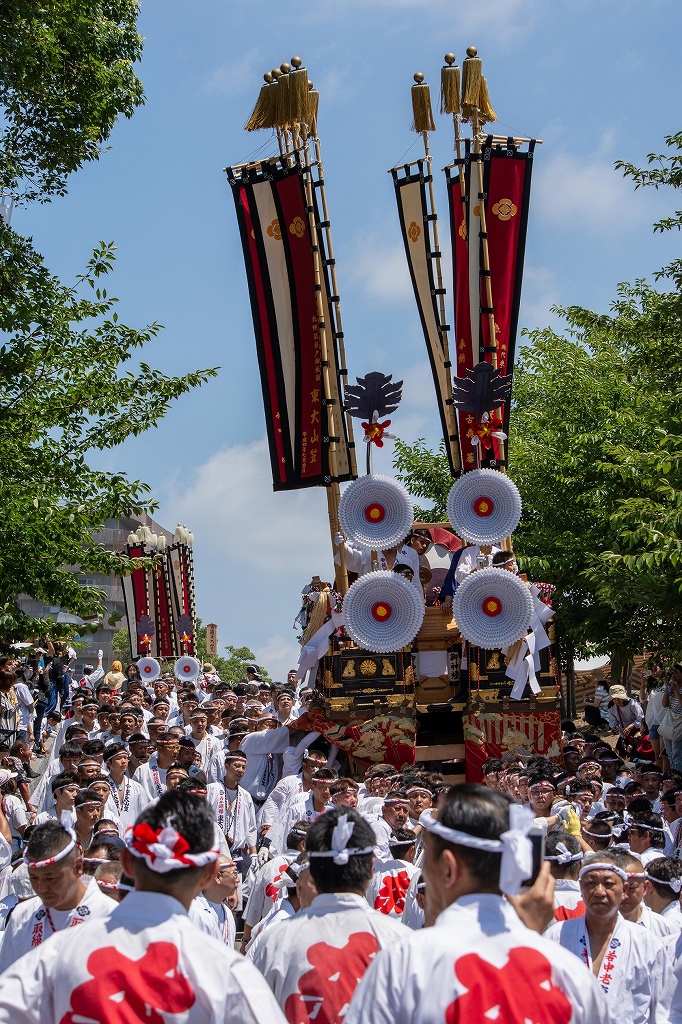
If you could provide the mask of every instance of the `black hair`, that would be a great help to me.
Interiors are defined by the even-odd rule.
[[[194,791],[198,789],[203,792],[207,792],[207,784],[198,778],[189,778],[187,779],[183,779],[179,784],[177,788],[178,791]]]
[[[514,555],[512,551],[502,549],[494,554],[492,557],[492,566],[497,566],[502,565],[514,559]]]
[[[550,833],[546,836],[545,851],[546,856],[553,856],[557,854],[557,848],[559,844],[563,844],[571,855],[575,855],[581,852],[582,847],[576,837],[561,831],[560,832]]]
[[[28,860],[33,862],[46,860],[61,852],[71,841],[71,836],[59,822],[51,820],[35,827],[28,842],[25,852]],[[74,850],[68,857],[78,856],[78,852]]]
[[[100,828],[105,825],[115,826],[118,830],[118,823],[111,819],[105,819],[103,818],[94,823],[93,830],[93,837]]]
[[[674,858],[669,857],[655,858],[646,867],[646,871],[650,878],[654,891],[660,898],[676,902],[680,896],[669,885],[658,884],[656,879],[663,883],[682,879],[682,862]]]
[[[462,783],[452,787],[448,790],[439,812],[439,820],[444,826],[461,831],[480,838],[497,839],[509,828],[509,808],[511,801],[507,796],[476,783]],[[473,877],[481,891],[499,891],[499,880],[501,853],[485,852],[447,841],[432,832],[430,838],[439,857],[446,848],[455,851]]]
[[[191,793],[175,790],[164,793],[155,804],[149,806],[137,817],[136,824],[147,823],[154,829],[160,829],[170,825],[187,841],[189,853],[202,853],[212,849],[214,841],[214,822],[213,813],[205,799]],[[172,870],[162,874],[150,870],[141,858],[135,857],[135,877],[154,879],[157,890],[167,884],[171,888],[175,882],[199,877],[205,869],[191,867]]]
[[[74,804],[74,808],[77,808],[86,802],[94,801],[100,804],[102,803],[101,799],[96,791],[90,788],[80,789],[75,798]]]
[[[346,865],[336,865],[332,857],[310,857],[310,872],[318,893],[349,892],[363,892],[372,875],[373,867],[373,852],[362,855],[350,855]],[[332,833],[340,817],[346,816],[355,826],[348,844],[350,848],[373,848],[376,841],[372,828],[366,820],[352,808],[342,807],[328,810],[312,824],[307,833],[306,844],[308,853],[331,850]]]
[[[109,842],[105,839],[100,840],[93,838],[89,847],[84,854],[84,859],[105,859],[109,861],[120,861],[120,847]]]
[[[64,771],[54,776],[50,783],[52,793],[54,794],[58,788],[72,784],[79,785],[79,779],[73,772]]]
[[[103,752],[103,760],[105,764],[113,757],[117,754],[121,752],[128,754],[128,750],[126,744],[120,741],[116,740],[107,744]]]
[[[77,723],[75,723],[68,727],[65,732],[65,742],[68,743],[71,739],[73,735],[78,735],[85,734],[87,737],[87,729],[83,726]],[[79,751],[82,749],[79,745]]]
[[[398,857],[400,853],[406,851],[416,843],[417,837],[415,832],[410,828],[400,827],[393,831],[389,839],[388,844],[391,852],[395,852]]]
[[[287,836],[286,841],[287,848],[291,850],[297,849],[299,844],[304,838],[307,839],[307,835],[312,823],[305,821],[298,821],[293,824]]]
[[[663,831],[663,822],[660,815],[652,811],[643,811],[633,812],[631,809],[629,824],[630,827],[634,826],[643,830],[650,828],[654,830],[649,832],[651,849],[663,849],[665,846],[665,835]]]
[[[104,744],[101,740],[95,739],[86,741],[82,748],[84,755],[93,756],[102,753],[104,749]]]
[[[631,815],[636,814],[644,814],[652,812],[653,806],[651,802],[645,797],[641,796],[632,800],[628,806],[628,811]]]

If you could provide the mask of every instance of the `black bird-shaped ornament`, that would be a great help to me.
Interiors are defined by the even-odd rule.
[[[467,369],[465,378],[453,378],[453,405],[463,411],[472,413],[480,420],[484,415],[502,407],[510,398],[512,382],[512,375],[502,375],[500,369],[494,369],[490,363],[481,361],[471,370]]]

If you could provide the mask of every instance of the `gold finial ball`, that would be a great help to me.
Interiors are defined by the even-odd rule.
[[[423,73],[419,72],[414,74],[413,78],[414,78],[415,83],[419,84],[423,83],[425,77]]]
[[[282,78],[282,73],[280,69],[278,68],[273,68],[271,73],[273,77],[273,79],[278,80],[281,76]]]
[[[456,58],[455,53],[449,52],[444,55],[444,60],[446,64],[451,66],[456,62]]]
[[[266,72],[263,77],[265,82],[269,84],[273,82],[274,81],[273,76],[271,72]]]
[[[294,56],[291,60],[291,64],[294,69],[299,69],[302,65],[302,59],[298,56]]]
[[[312,90],[313,88],[313,82],[310,80],[308,80],[308,90]]]
[[[469,46],[466,51],[468,57],[476,57],[478,52],[477,47],[473,46]]]
[[[291,70],[291,66],[289,63],[285,62],[281,64],[280,69],[283,74],[288,74]]]

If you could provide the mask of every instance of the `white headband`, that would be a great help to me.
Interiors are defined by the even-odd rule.
[[[645,871],[643,877],[655,884],[663,885],[669,887],[674,892],[679,894],[682,889],[682,879],[676,878],[666,881],[654,877]]]
[[[26,855],[21,859],[30,867],[36,869],[47,867],[62,860],[68,856],[77,845],[77,837],[75,832],[71,827],[71,820],[69,812],[62,812],[60,823],[62,827],[71,840],[65,848],[53,856],[41,861],[31,861],[27,859]]]
[[[327,851],[308,851],[308,857],[332,857],[335,864],[342,866],[348,863],[349,856],[367,855],[373,853],[374,847],[358,848],[347,848],[354,829],[354,822],[348,819],[348,815],[340,815],[331,835],[331,849]]]
[[[626,872],[616,865],[604,862],[595,862],[582,867],[579,874],[579,879],[581,879],[586,873],[597,870],[607,870],[616,874],[625,884],[628,880],[628,876]]]
[[[533,825],[534,816],[531,810],[512,804],[509,809],[510,829],[498,839],[487,839],[444,826],[439,820],[434,818],[431,810],[427,810],[422,813],[419,820],[421,825],[428,831],[451,843],[486,852],[502,854],[500,873],[500,887],[507,895],[517,895],[523,882],[531,876],[533,867],[533,850],[528,834]]]
[[[565,844],[560,841],[557,845],[555,855],[545,855],[544,859],[548,861],[556,861],[560,866],[568,863],[582,860],[584,855],[582,851],[579,851],[575,854],[571,854]]]

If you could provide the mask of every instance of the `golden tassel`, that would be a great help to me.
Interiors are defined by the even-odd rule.
[[[445,55],[446,65],[441,70],[440,112],[443,113],[456,115],[460,113],[460,70],[458,66],[454,65],[455,55],[450,53]]]
[[[317,123],[319,104],[319,92],[313,88],[313,83],[308,80],[308,110],[306,120],[308,127],[308,134],[313,137],[317,137]]]
[[[301,646],[304,646],[324,624],[327,620],[329,616],[329,599],[330,589],[325,586],[320,589],[318,598],[313,606],[310,619],[308,625],[301,638]]]
[[[275,115],[275,127],[282,128],[286,128],[290,126],[289,115],[290,111],[289,96],[289,74],[290,66],[284,63],[281,67],[281,73],[277,80]]]
[[[491,105],[486,79],[482,75],[478,105],[479,111],[479,119],[481,124],[492,122],[497,120],[497,116]]]
[[[289,124],[307,123],[308,105],[308,78],[307,69],[301,66],[303,61],[298,57],[293,57],[291,63],[293,68],[288,75],[289,105]]]
[[[473,107],[478,107],[480,91],[480,84],[482,76],[482,60],[477,57],[477,48],[472,46],[467,49],[467,58],[463,61],[462,72],[462,106]]]
[[[413,76],[416,83],[411,89],[413,113],[413,121],[411,127],[414,132],[422,133],[436,130],[432,111],[429,85],[423,82],[424,74],[418,73]]]
[[[264,75],[265,83],[261,88],[259,96],[253,111],[245,126],[245,130],[249,132],[265,128],[272,127],[272,112],[274,93],[272,86],[274,83],[273,75],[269,72]]]

